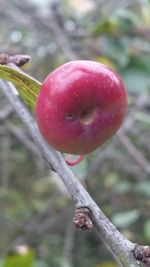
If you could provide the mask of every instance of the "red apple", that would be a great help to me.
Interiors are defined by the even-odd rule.
[[[47,142],[58,151],[73,154],[86,154],[98,148],[114,135],[121,125],[126,113],[127,105],[127,94],[123,83],[119,75],[105,65],[93,61],[77,60],[64,64],[49,74],[43,83],[36,104],[36,119],[41,133]]]

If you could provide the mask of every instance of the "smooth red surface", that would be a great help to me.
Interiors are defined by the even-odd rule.
[[[50,145],[61,152],[64,152],[72,154],[86,154],[98,148],[116,133],[120,126],[124,118],[127,107],[127,97],[124,85],[118,74],[113,71],[104,65],[93,61],[86,61],[81,60],[77,61],[73,61],[65,64],[50,73],[43,83],[36,104],[36,117],[39,128],[43,136]]]

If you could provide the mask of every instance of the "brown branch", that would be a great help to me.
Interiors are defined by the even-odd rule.
[[[5,65],[12,63],[19,67],[21,67],[27,63],[30,59],[30,56],[26,55],[18,55],[10,56],[7,54],[4,53],[0,54],[0,64]]]
[[[37,170],[38,175],[39,175],[44,171],[45,163],[43,157],[42,157],[40,152],[38,148],[34,143],[20,128],[16,127],[13,123],[9,122],[5,122],[5,124],[4,124],[7,131],[11,133],[24,147],[25,149],[33,154],[35,163]]]
[[[63,30],[63,29],[60,28],[59,24],[58,24],[53,11],[51,10],[47,13],[44,12],[44,17],[43,17],[41,12],[39,9],[35,10],[34,19],[35,24],[37,21],[39,22],[45,27],[49,30],[51,30],[54,35],[55,40],[56,38],[57,43],[62,51],[66,58],[66,59],[71,60],[76,60],[77,58],[77,57],[76,53],[75,53],[70,45],[70,41],[69,41],[68,37]]]
[[[36,146],[33,142],[33,141],[30,140],[24,132],[20,130],[20,128],[15,126],[14,124],[10,122],[6,122],[5,125],[6,129],[13,135],[17,138],[19,142],[20,142],[24,145],[26,149],[30,151],[35,156],[41,158],[41,156],[40,152]]]
[[[143,94],[138,97],[137,98],[135,102],[131,108],[123,124],[123,125],[120,130],[120,133],[124,133],[129,131],[132,127],[135,120],[136,112],[142,109],[147,103],[149,98],[147,94],[143,93],[145,94]]]
[[[117,133],[118,138],[122,145],[124,146],[128,153],[134,160],[143,170],[149,174],[150,174],[150,164],[149,162],[144,156],[136,147],[130,140],[126,134],[121,133]]]
[[[133,254],[134,248],[135,250],[135,245],[124,237],[108,219],[94,201],[67,165],[61,155],[53,149],[47,145],[40,134],[36,123],[26,108],[20,100],[17,95],[14,94],[14,86],[9,82],[0,81],[0,86],[2,90],[11,103],[21,119],[24,122],[41,153],[50,166],[52,166],[59,175],[62,180],[75,203],[77,208],[82,207],[86,207],[89,211],[90,217],[94,226],[98,233],[100,237],[109,247],[113,253],[120,261],[123,267],[128,267],[130,266],[135,267],[139,266]]]
[[[149,175],[150,173],[150,169],[149,165],[150,165],[149,161],[145,158],[143,154],[130,140],[127,135],[127,133],[132,127],[134,123],[136,114],[136,111],[141,109],[146,105],[148,98],[147,94],[143,94],[139,96],[128,114],[128,115],[123,125],[117,135],[119,141],[123,146],[126,150],[127,152],[138,165],[145,173]]]
[[[9,106],[6,106],[5,109],[1,110],[0,113],[0,121],[6,120],[12,112],[12,108],[9,104]]]

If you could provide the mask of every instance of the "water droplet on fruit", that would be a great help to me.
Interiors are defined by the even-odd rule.
[[[74,119],[72,118],[74,118],[72,114],[67,114],[66,117],[67,120],[70,121]]]

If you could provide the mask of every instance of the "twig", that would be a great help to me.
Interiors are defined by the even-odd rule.
[[[135,145],[131,142],[126,133],[131,129],[133,124],[135,120],[136,111],[141,109],[147,102],[148,97],[147,94],[143,94],[142,96],[138,97],[135,103],[131,109],[122,127],[118,133],[117,134],[118,139],[119,141],[124,147],[128,153],[139,166],[149,175],[150,173],[150,166],[149,168],[150,163],[149,162],[139,150],[140,149],[137,149]]]
[[[146,104],[148,102],[149,96],[146,94],[142,94],[141,96],[141,93],[139,97],[138,97],[133,105],[133,106],[130,110],[127,117],[126,118],[119,132],[122,133],[128,132],[132,127],[135,120],[135,118],[137,110],[141,110]]]
[[[33,142],[26,136],[27,135],[12,123],[10,122],[6,122],[5,125],[6,129],[18,139],[20,143],[21,142],[31,153],[33,153],[34,156],[41,158],[41,156],[40,152]]]
[[[27,127],[32,137],[39,148],[43,156],[50,166],[52,166],[59,175],[62,180],[75,203],[77,207],[87,207],[90,212],[90,216],[95,227],[100,237],[111,249],[113,253],[117,256],[121,263],[123,267],[138,267],[139,265],[137,261],[134,257],[133,252],[135,248],[135,244],[126,239],[107,218],[94,201],[67,165],[61,155],[53,149],[47,145],[40,134],[36,123],[29,112],[24,105],[20,100],[17,95],[14,94],[14,86],[9,82],[5,82],[1,80],[0,82],[0,86],[2,90],[11,103],[21,119]]]
[[[34,157],[35,164],[37,169],[38,175],[39,176],[44,169],[45,165],[44,159],[43,158],[39,150],[36,146],[32,140],[30,140],[28,136],[22,131],[12,123],[10,122],[5,122],[5,126],[8,131],[17,138],[17,139],[27,150],[28,151],[32,153]]]
[[[0,54],[0,64],[5,65],[10,64],[8,63],[12,63],[19,67],[21,67],[27,63],[30,59],[30,56],[26,55],[18,55],[10,56],[7,54],[4,53]]]
[[[12,113],[12,107],[10,106],[6,106],[6,108],[4,110],[0,111],[0,122],[2,120],[6,120],[8,116]]]
[[[59,26],[55,18],[55,16],[52,10],[49,10],[49,13],[47,14],[44,13],[44,20],[41,13],[39,10],[36,10],[35,15],[35,22],[38,21],[45,27],[53,32],[55,39],[56,39],[59,46],[66,58],[66,59],[70,60],[74,60],[77,59],[77,55],[76,54],[71,47],[69,43],[68,37]]]
[[[127,136],[126,134],[121,133],[117,133],[118,138],[121,143],[125,148],[130,156],[134,159],[141,168],[149,174],[150,174],[150,164],[149,162],[144,156],[135,146],[130,140]]]
[[[75,244],[75,228],[73,224],[72,225],[72,221],[69,221],[67,226],[66,229],[66,233],[64,243],[64,255],[67,261],[69,266],[72,267],[74,266],[73,256],[73,252]]]

